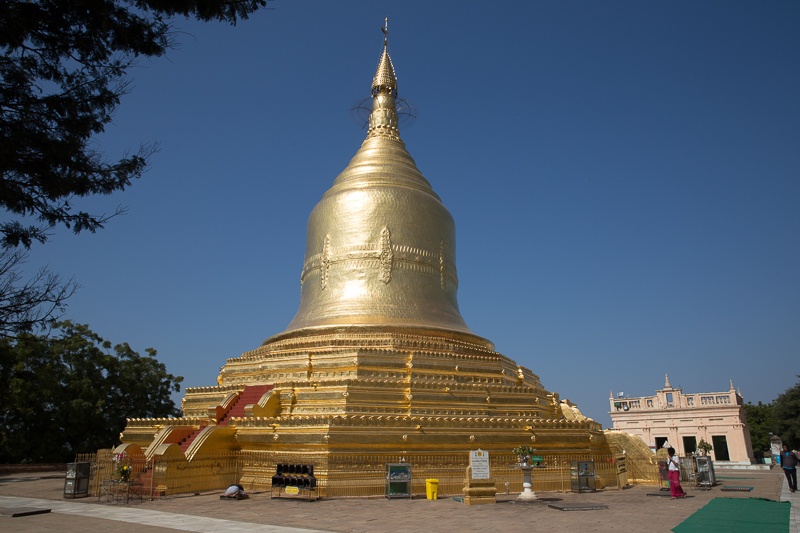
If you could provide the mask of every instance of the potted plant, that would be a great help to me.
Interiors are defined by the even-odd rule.
[[[119,477],[119,480],[125,482],[129,481],[132,471],[127,455],[123,453],[114,457],[114,461],[116,464],[116,473]]]
[[[708,443],[703,439],[702,438],[698,444],[697,444],[696,448],[698,452],[702,455],[708,455],[708,451],[709,452],[713,449],[712,445]]]
[[[518,447],[513,448],[512,452],[517,455],[518,463],[527,466],[529,458],[534,455],[536,450],[528,445],[516,446]]]
[[[131,469],[130,465],[120,463],[117,468],[117,473],[119,476],[121,481],[126,482],[130,481]]]

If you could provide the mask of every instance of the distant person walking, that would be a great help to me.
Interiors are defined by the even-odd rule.
[[[679,481],[680,476],[679,459],[675,455],[675,449],[671,447],[667,449],[668,454],[669,484],[671,496],[671,499],[681,498],[685,498],[686,494],[682,488]]]
[[[782,466],[785,475],[787,479],[790,492],[796,492],[797,488],[797,472],[796,468],[798,463],[798,459],[796,453],[789,450],[788,446],[784,444],[780,455],[780,465]]]

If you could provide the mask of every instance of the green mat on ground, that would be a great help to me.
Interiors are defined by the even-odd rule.
[[[734,533],[751,533],[755,532],[764,533],[780,532],[789,533],[790,502],[781,502],[760,498],[715,498],[676,527],[671,530],[676,533],[692,533],[696,532],[711,533],[719,532]]]

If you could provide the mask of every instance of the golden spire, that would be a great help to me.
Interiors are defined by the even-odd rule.
[[[392,63],[388,53],[388,16],[385,25],[381,29],[384,34],[384,43],[383,52],[376,72],[372,82],[371,93],[373,97],[372,111],[369,118],[369,127],[367,139],[378,136],[399,140],[399,122],[396,110],[397,82]]]
[[[397,80],[391,59],[388,53],[388,16],[385,20],[385,27],[380,28],[384,34],[384,43],[383,52],[377,69],[373,79],[371,92],[373,97],[382,94],[388,94],[395,98],[397,97]]]

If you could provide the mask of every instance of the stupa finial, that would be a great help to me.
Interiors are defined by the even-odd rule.
[[[372,83],[372,96],[374,97],[380,94],[387,94],[397,98],[397,81],[393,66],[388,51],[388,16],[385,20],[385,26],[380,28],[384,35],[384,45],[382,55]]]
[[[372,109],[369,118],[369,127],[367,139],[375,137],[389,138],[399,140],[399,121],[397,113],[397,81],[391,59],[388,53],[388,16],[385,21],[385,26],[380,28],[384,35],[384,45],[382,54],[372,83],[371,94],[373,98]]]
[[[665,374],[665,387],[663,388],[672,388],[669,381],[668,374]]]

